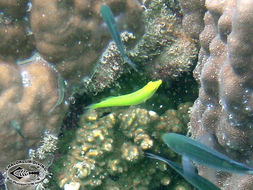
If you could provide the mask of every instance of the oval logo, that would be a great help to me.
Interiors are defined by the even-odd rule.
[[[32,185],[40,183],[41,181],[45,179],[47,171],[44,165],[36,161],[30,160],[19,160],[9,164],[6,168],[6,178],[11,182],[20,185]]]

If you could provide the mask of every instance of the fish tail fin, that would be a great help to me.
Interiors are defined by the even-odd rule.
[[[125,56],[123,57],[125,62],[127,62],[137,73],[138,70],[136,64],[131,61],[127,56]]]
[[[48,112],[48,114],[51,114],[56,107],[58,105],[55,104]]]
[[[85,107],[84,106],[84,111],[96,109],[96,104],[91,104],[89,105]]]
[[[168,161],[168,160],[160,156],[150,153],[145,153],[145,156],[149,158],[159,160],[167,163]]]

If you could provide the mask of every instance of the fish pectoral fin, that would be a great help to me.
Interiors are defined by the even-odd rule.
[[[183,171],[189,173],[187,174],[197,173],[196,170],[196,169],[192,162],[188,157],[184,156],[182,156],[182,161]]]
[[[127,56],[124,56],[123,58],[125,62],[127,62],[137,73],[138,71],[136,64],[130,60]]]

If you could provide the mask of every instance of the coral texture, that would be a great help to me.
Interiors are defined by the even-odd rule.
[[[30,55],[34,47],[33,43],[33,39],[28,29],[28,25],[26,14],[26,8],[28,1],[26,0],[16,0],[10,1],[0,0],[0,39],[1,37],[0,46],[0,56],[5,59],[15,60],[19,58],[19,59],[26,58]]]
[[[98,1],[88,0],[84,1],[80,0],[74,1],[62,0],[64,1],[52,0],[46,1],[34,0],[32,1],[33,7],[31,13],[31,28],[34,34],[36,43],[36,47],[38,50],[46,60],[54,63],[56,67],[66,80],[73,83],[80,83],[85,76],[90,73],[101,54],[101,52],[105,47],[110,37],[99,13],[101,5],[104,3],[111,7],[116,16],[119,16],[119,25],[122,25],[129,30],[138,33],[142,25],[133,25],[133,22],[137,23],[141,23],[141,8],[136,0],[121,1],[115,0]]]
[[[200,32],[202,31],[204,26],[203,17],[205,13],[205,0],[189,0],[185,1],[183,0],[179,0],[180,5],[184,14],[183,23],[184,30],[192,36],[190,37],[197,38],[198,40]]]
[[[26,158],[29,149],[33,148],[38,155],[43,149],[36,149],[45,131],[57,136],[64,116],[66,106],[64,101],[67,97],[62,95],[69,89],[64,89],[66,83],[71,92],[75,86],[80,93],[78,84],[82,84],[86,92],[99,92],[115,83],[122,73],[128,71],[114,43],[108,43],[111,38],[99,14],[100,4],[105,3],[111,7],[121,31],[126,30],[122,35],[122,40],[127,47],[131,47],[133,51],[127,51],[128,56],[135,62],[144,67],[143,71],[148,73],[150,78],[176,78],[183,72],[188,71],[192,63],[192,57],[196,56],[196,50],[195,43],[182,33],[180,17],[175,19],[178,5],[167,0],[146,2],[142,7],[137,0],[128,0],[124,1],[114,0],[93,1],[69,0],[58,1],[18,0],[8,1],[0,0],[0,69],[1,73],[0,104],[1,113],[0,118],[0,170],[13,160]],[[141,133],[140,138],[133,143],[126,143],[123,147],[133,147],[130,151],[124,154],[127,161],[135,159],[130,153],[136,150],[144,149],[152,145],[152,141],[146,135]],[[150,63],[154,60],[155,67],[151,68]],[[137,149],[134,143],[142,144]],[[88,73],[92,73],[90,78],[86,80]],[[178,130],[174,127],[173,131]]]
[[[82,88],[81,86],[79,90],[78,88],[79,94],[81,91],[85,91],[87,93],[97,93],[103,91],[107,86],[107,88],[113,85],[115,82],[122,74],[126,72],[126,68],[123,64],[121,55],[117,48],[116,44],[114,42],[110,42],[108,46],[104,52],[103,52],[102,56],[98,61],[96,67],[90,77],[86,77],[83,81]],[[132,33],[126,32],[122,32],[121,36],[124,41],[128,41],[135,38]]]
[[[158,165],[150,164],[153,160],[143,159],[143,151],[147,150],[157,152],[163,151],[169,154],[172,159],[177,159],[176,155],[165,147],[161,145],[161,135],[167,132],[171,132],[186,133],[186,124],[189,120],[188,114],[188,110],[191,104],[187,103],[179,105],[178,110],[169,110],[160,117],[153,111],[137,108],[131,108],[115,112],[105,116],[101,116],[103,112],[90,111],[82,115],[80,119],[80,127],[76,132],[76,136],[68,147],[69,151],[63,159],[64,171],[62,169],[57,172],[57,176],[60,187],[67,187],[73,185],[82,188],[95,189],[118,189],[122,188],[127,189],[153,189],[162,185],[169,186],[173,189],[180,186],[189,189],[189,186],[181,181],[177,185],[169,167],[168,171],[164,172],[167,167],[161,163]],[[56,172],[60,166],[56,164]]]
[[[0,154],[0,169],[2,169],[12,161],[19,159],[23,159],[27,156],[28,149],[37,146],[40,141],[42,134],[46,131],[57,134],[63,117],[62,113],[64,112],[63,105],[56,108],[50,112],[57,102],[59,97],[58,84],[58,75],[47,62],[40,58],[36,57],[21,65],[18,65],[12,62],[0,62],[0,72],[2,73],[0,77],[0,110],[1,114],[0,129],[0,147],[1,145]]]
[[[11,1],[0,1],[0,69],[1,73],[0,90],[0,106],[1,112],[0,121],[0,169],[2,169],[13,160],[22,159],[26,159],[29,147],[35,149],[39,143],[42,135],[46,132],[52,133],[57,136],[66,110],[65,101],[71,90],[65,89],[82,82],[82,78],[92,71],[95,63],[110,38],[106,28],[103,24],[102,19],[99,14],[99,10],[102,3],[107,3],[119,17],[119,23],[121,29],[127,28],[135,32],[137,36],[141,33],[141,25],[134,25],[133,19],[141,20],[141,9],[137,1],[130,0],[126,1],[111,0],[105,1],[40,1],[15,0]]]
[[[253,86],[252,81],[253,59],[253,55],[252,51],[253,47],[253,0],[239,0],[217,1],[206,0],[205,4],[207,11],[205,12],[204,19],[205,26],[199,37],[201,45],[198,64],[195,70],[195,75],[196,79],[200,84],[199,97],[195,102],[193,107],[191,116],[190,129],[194,138],[200,139],[207,134],[213,143],[206,142],[211,146],[239,161],[252,166],[253,152],[252,154],[253,140],[253,113],[252,94]],[[216,172],[216,178],[211,179],[223,189],[228,189],[249,190],[253,188],[252,181],[252,176],[241,176]],[[201,167],[199,168],[201,175],[208,177],[212,171]],[[181,5],[188,7],[185,15],[187,19],[188,13],[194,11],[191,5],[184,5],[182,0]],[[206,9],[202,8],[199,12],[199,15]],[[196,18],[194,22],[199,22]],[[193,1],[197,3],[203,3],[201,2]]]
[[[177,79],[184,73],[190,71],[197,57],[197,49],[196,42],[186,35],[185,34],[181,25],[181,18],[178,12],[179,5],[166,0],[155,0],[153,1],[149,1],[143,4],[144,9],[141,13],[142,25],[145,26],[145,32],[140,37],[137,32],[130,33],[129,29],[121,35],[123,41],[127,46],[131,46],[132,48],[128,50],[129,57],[136,63],[139,68],[139,72],[148,78],[154,79],[171,80]],[[115,45],[110,44],[97,63],[97,66],[91,77],[84,79],[84,90],[88,93],[95,93],[103,91],[107,87],[111,87],[114,81],[118,79],[126,70],[123,66],[122,58]]]
[[[145,70],[151,78],[155,79],[172,80],[176,79],[184,73],[190,71],[194,61],[197,57],[198,50],[197,49],[196,44],[187,34],[186,36],[181,23],[182,21],[180,15],[177,11],[178,5],[176,4],[169,4],[170,1],[164,1],[162,4],[161,1],[152,1],[147,7],[149,8],[144,12],[146,31],[142,38],[135,48],[133,54],[138,55],[138,58],[146,56],[145,65],[146,66]],[[152,60],[152,66],[150,66],[150,60]]]

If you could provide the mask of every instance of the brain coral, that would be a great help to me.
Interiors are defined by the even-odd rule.
[[[31,30],[33,31],[36,43],[36,47],[38,50],[47,61],[53,62],[58,70],[62,73],[63,77],[71,82],[80,83],[82,78],[91,72],[102,51],[105,47],[110,37],[99,13],[100,7],[104,2],[111,7],[116,16],[119,16],[120,29],[126,28],[137,33],[141,29],[140,25],[133,25],[133,19],[135,23],[141,22],[140,20],[141,8],[136,0],[131,0],[124,1],[112,0],[101,1],[85,0],[87,1],[79,0],[72,1],[65,0],[61,1],[55,0],[42,1],[38,0],[33,0],[32,3],[33,7],[31,11]]]
[[[235,159],[252,166],[253,152],[252,154],[253,140],[253,113],[252,94],[253,86],[252,82],[253,56],[252,50],[253,46],[253,0],[205,1],[206,2],[192,0],[193,4],[203,5],[205,2],[205,7],[201,6],[198,12],[198,17],[194,16],[192,20],[188,18],[195,9],[192,7],[191,3],[187,4],[182,1],[179,2],[185,11],[185,27],[190,27],[192,22],[199,23],[202,13],[205,12],[203,19],[205,25],[203,30],[198,30],[201,47],[198,64],[195,70],[195,77],[201,86],[199,90],[199,98],[196,100],[192,110],[190,127],[193,137],[200,140],[207,135],[211,142],[205,141],[204,142]],[[227,174],[216,172],[216,178],[211,177],[211,179],[223,189],[233,189],[248,190],[253,188],[252,183],[252,176],[239,176],[232,174]],[[212,171],[200,166],[199,170],[200,174],[210,178],[212,172]]]
[[[45,60],[37,58],[36,59],[32,59],[28,62],[18,66],[17,63],[0,61],[0,72],[2,73],[0,77],[0,110],[1,114],[0,127],[0,147],[1,145],[0,154],[0,169],[2,169],[12,161],[19,159],[24,159],[27,155],[28,149],[37,146],[39,143],[42,135],[45,131],[49,131],[51,133],[57,134],[61,123],[64,111],[64,106],[58,106],[50,113],[48,112],[56,105],[58,98],[58,75]]]

